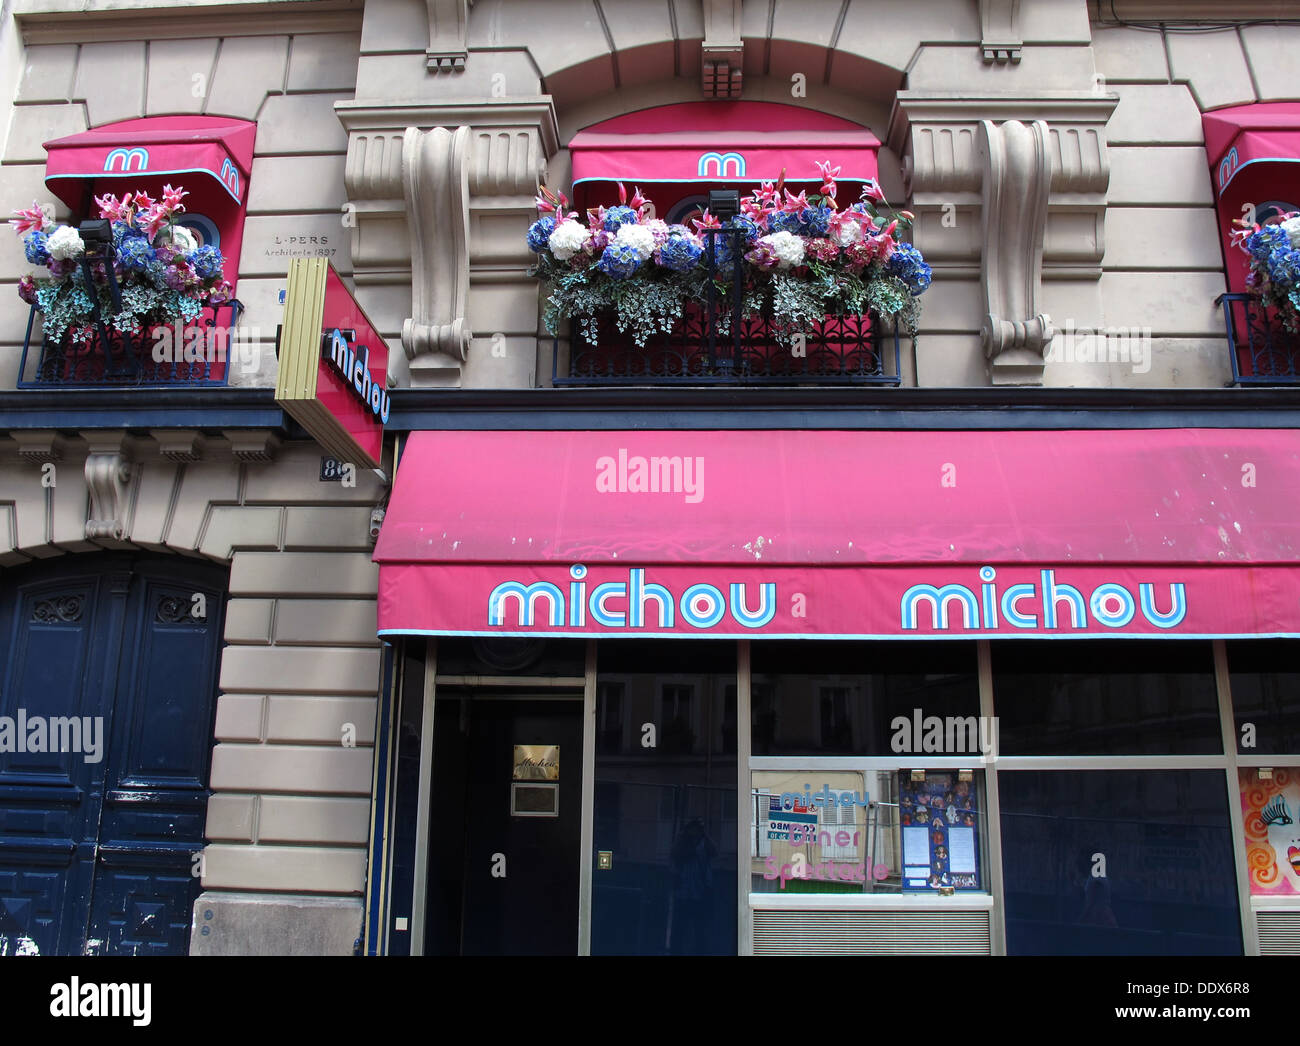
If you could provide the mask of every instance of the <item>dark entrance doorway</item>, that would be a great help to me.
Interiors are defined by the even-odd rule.
[[[433,776],[430,806],[428,887],[425,932],[426,954],[521,955],[572,955],[578,951],[579,871],[581,835],[582,695],[530,695],[481,689],[439,689],[435,706]],[[558,747],[558,777],[555,781],[516,780],[516,746]]]
[[[210,564],[164,557],[106,553],[0,572],[0,953],[83,954],[186,954],[192,907],[200,888],[195,856],[202,850],[226,571]]]

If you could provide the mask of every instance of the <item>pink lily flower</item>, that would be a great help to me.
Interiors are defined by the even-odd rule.
[[[43,231],[52,225],[37,202],[33,201],[32,207],[24,210],[14,210],[15,218],[9,220],[15,226],[15,230],[18,235],[23,235],[32,231]]]
[[[163,203],[167,208],[169,214],[181,212],[185,210],[181,200],[190,193],[184,191],[179,187],[174,189],[169,185],[164,185],[163,194]]]
[[[136,217],[141,227],[151,239],[157,235],[163,227],[169,224],[170,216],[165,205],[156,205],[149,210],[141,213]]]
[[[817,166],[823,176],[823,183],[820,190],[823,195],[833,201],[837,193],[837,186],[835,180],[842,168],[839,166],[832,168],[829,161],[818,162]]]
[[[885,202],[885,198],[875,181],[868,181],[863,190],[860,199],[866,201],[870,201],[876,203],[881,203]]]
[[[717,217],[712,215],[706,207],[702,213],[701,217],[696,219],[692,219],[692,224],[695,226],[697,233],[702,233],[705,229],[714,228],[721,228],[721,222]]]

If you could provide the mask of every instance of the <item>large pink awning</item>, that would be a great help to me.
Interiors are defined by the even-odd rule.
[[[245,202],[256,133],[256,123],[236,119],[198,116],[174,116],[122,121],[44,143],[47,151],[46,182],[54,193],[75,209],[79,206],[85,183],[102,179],[124,179],[138,183],[142,177],[200,175],[211,181],[238,205]]]
[[[859,182],[876,179],[879,139],[866,128],[834,116],[785,104],[750,102],[695,102],[643,110],[604,121],[579,132],[570,143],[574,184],[591,181],[648,184],[670,182],[723,182],[746,183],[778,179],[784,168],[788,181],[821,181],[816,164],[824,160],[841,168],[840,181]]]
[[[1241,173],[1250,166],[1265,163],[1300,164],[1300,101],[1263,103],[1230,107],[1204,113],[1203,120],[1207,154],[1211,162],[1216,193],[1221,196]],[[1295,168],[1285,181],[1277,186],[1278,194],[1287,185],[1294,185],[1300,178],[1300,168]]]
[[[1300,634],[1300,438],[1283,430],[1006,431],[1002,432],[800,431],[416,432],[407,443],[374,557],[380,564],[379,633],[579,636],[599,634],[733,637],[1220,636]]]

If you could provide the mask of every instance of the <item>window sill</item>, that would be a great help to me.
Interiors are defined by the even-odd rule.
[[[993,897],[990,893],[970,892],[945,897],[929,894],[797,894],[793,895],[750,893],[749,898],[750,907],[757,910],[780,910],[797,909],[820,910],[908,909],[925,910],[985,910],[993,908]]]

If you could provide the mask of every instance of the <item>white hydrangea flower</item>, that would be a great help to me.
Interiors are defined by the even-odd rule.
[[[631,247],[637,252],[638,257],[644,261],[652,255],[656,247],[655,238],[650,229],[644,226],[628,223],[619,227],[614,241]]]
[[[863,237],[863,228],[855,219],[845,219],[838,227],[835,238],[840,246],[846,246],[852,243],[860,241]]]
[[[1286,231],[1289,239],[1290,245],[1293,249],[1300,249],[1300,215],[1286,220],[1281,223],[1281,228]]]
[[[58,260],[69,260],[81,257],[85,251],[85,244],[76,229],[69,226],[61,226],[48,237],[47,248],[52,257]]]
[[[165,230],[161,235],[160,245],[170,241],[170,245],[176,249],[188,254],[198,248],[197,239],[189,228],[175,224],[170,231],[170,238]]]
[[[590,232],[587,227],[574,220],[569,219],[558,224],[548,238],[548,246],[555,257],[559,260],[569,260],[577,251],[581,250]]]
[[[786,231],[780,231],[761,238],[758,242],[767,245],[776,255],[778,259],[778,268],[787,269],[802,263],[804,259],[805,247],[803,239],[797,235]]]

